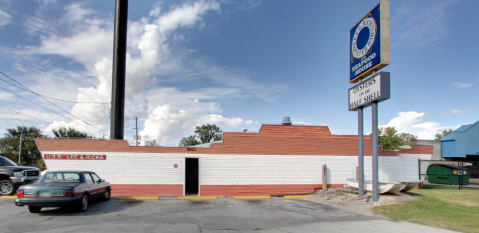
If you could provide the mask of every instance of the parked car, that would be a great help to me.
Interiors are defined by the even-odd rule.
[[[110,183],[102,179],[94,172],[86,171],[48,171],[34,184],[25,185],[20,187],[17,192],[17,197],[14,202],[18,206],[23,206],[27,205],[30,213],[39,213],[43,207],[57,207],[72,206],[82,212],[87,210],[89,201],[97,199],[107,202],[110,198],[111,190]]]
[[[10,195],[14,194],[16,190],[19,186],[36,182],[40,176],[40,169],[33,167],[22,166],[18,166],[16,163],[5,157],[0,156],[0,195]]]

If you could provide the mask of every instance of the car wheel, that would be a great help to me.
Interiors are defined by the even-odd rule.
[[[31,213],[39,213],[41,211],[42,207],[35,206],[29,205],[28,208]]]
[[[107,189],[104,193],[104,194],[101,199],[101,201],[108,201],[110,199],[111,193],[109,188],[107,188]]]
[[[88,195],[84,194],[81,199],[80,203],[78,207],[78,210],[81,212],[83,212],[87,210],[89,204],[89,200]]]
[[[0,183],[0,194],[3,195],[10,195],[14,194],[16,190],[15,191],[15,187],[12,182],[13,181],[7,180],[1,180]]]

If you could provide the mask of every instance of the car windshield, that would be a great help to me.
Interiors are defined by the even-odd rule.
[[[4,157],[0,157],[0,166],[18,166],[17,164],[9,159]]]
[[[78,183],[81,181],[80,176],[80,174],[75,172],[50,172],[41,177],[41,179],[37,182],[40,183],[48,183],[61,182]]]

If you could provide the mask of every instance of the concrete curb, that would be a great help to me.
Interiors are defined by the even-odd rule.
[[[252,199],[271,199],[271,196],[234,196],[234,199],[241,199],[239,200],[243,199],[241,200],[247,199],[245,200]]]
[[[151,197],[134,196],[120,196],[116,198],[119,200],[159,200],[160,198],[156,196],[157,197],[153,197],[149,196]]]
[[[184,196],[180,197],[177,197],[178,200],[215,200],[218,198],[215,196]]]
[[[18,197],[16,196],[0,196],[0,199],[15,199]]]
[[[288,199],[303,198],[310,198],[314,196],[315,195],[287,195],[289,196],[284,196],[284,199]]]

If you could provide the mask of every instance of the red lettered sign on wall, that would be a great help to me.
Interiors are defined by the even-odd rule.
[[[45,154],[44,159],[61,160],[106,160],[107,156],[105,155],[81,155],[63,154]]]

